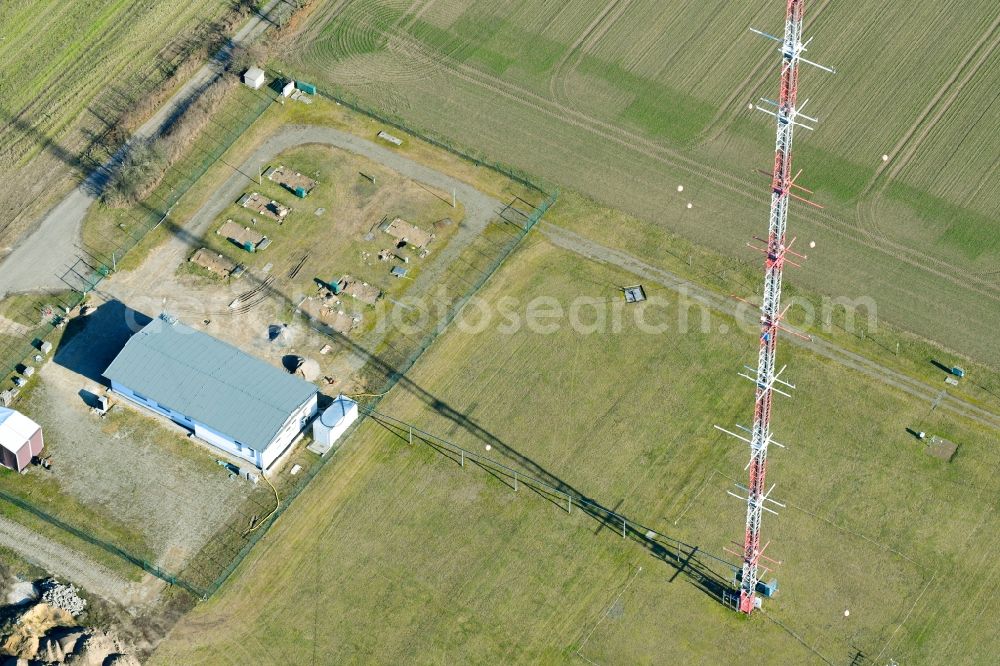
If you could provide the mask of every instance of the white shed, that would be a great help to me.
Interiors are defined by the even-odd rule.
[[[339,395],[334,401],[313,424],[313,432],[314,440],[321,446],[330,448],[358,418],[358,407],[355,401],[343,395]]]
[[[256,90],[262,87],[265,82],[265,72],[261,69],[255,66],[252,66],[243,74],[243,80],[244,84]]]

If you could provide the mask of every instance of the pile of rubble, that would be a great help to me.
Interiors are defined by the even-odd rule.
[[[77,589],[73,584],[65,585],[54,579],[49,579],[41,584],[42,593],[41,602],[65,611],[73,617],[77,617],[84,611],[87,602],[77,594]]]
[[[77,666],[138,666],[139,661],[134,655],[123,653],[123,647],[115,637],[101,630],[93,629],[78,629],[67,631],[53,631],[54,635],[40,638],[37,642],[22,646],[17,659],[32,664],[64,664]]]
[[[140,663],[132,648],[112,633],[98,628],[79,626],[74,618],[84,611],[87,602],[79,596],[75,586],[62,584],[51,578],[38,584],[37,588],[43,593],[35,600],[29,594],[16,604],[0,608],[0,664],[15,664],[19,666],[61,665],[74,666],[136,666]]]

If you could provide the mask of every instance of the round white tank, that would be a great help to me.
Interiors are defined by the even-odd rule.
[[[322,446],[332,446],[358,417],[358,407],[355,401],[341,394],[334,401],[313,423],[313,436],[316,443]]]

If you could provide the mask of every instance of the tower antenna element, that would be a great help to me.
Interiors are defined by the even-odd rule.
[[[786,240],[789,204],[792,198],[817,206],[796,194],[792,190],[809,191],[795,183],[799,174],[792,174],[792,137],[797,126],[812,130],[819,120],[801,113],[808,100],[798,106],[797,99],[800,63],[831,73],[835,70],[804,58],[808,42],[802,42],[804,0],[788,0],[783,38],[751,28],[752,32],[777,43],[781,58],[781,82],[777,101],[761,98],[755,108],[776,118],[776,142],[773,169],[771,173],[771,199],[767,238],[755,238],[764,247],[747,244],[764,255],[763,297],[760,306],[760,344],[756,369],[750,368],[742,376],[756,383],[752,428],[739,427],[747,436],[716,427],[748,444],[750,449],[749,477],[747,486],[737,485],[741,494],[729,493],[746,502],[746,528],[742,551],[742,567],[737,580],[740,587],[739,611],[748,614],[761,605],[758,586],[761,570],[768,571],[766,563],[778,564],[763,554],[768,544],[761,545],[762,512],[776,513],[772,507],[785,506],[770,497],[773,485],[769,489],[765,484],[769,443],[783,446],[773,440],[771,431],[772,401],[774,393],[789,396],[787,390],[795,387],[781,378],[784,369],[776,366],[777,339],[779,330],[790,332],[780,324],[786,311],[781,309],[782,274],[786,263],[797,266],[795,259],[804,261],[807,257],[792,250],[794,239]],[[775,587],[765,585],[765,595],[769,597]]]

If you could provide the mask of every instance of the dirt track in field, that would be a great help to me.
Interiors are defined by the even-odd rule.
[[[932,404],[940,400],[937,407],[987,426],[1000,430],[1000,416],[947,393],[924,382],[888,368],[828,341],[815,337],[805,340],[794,335],[788,335],[784,339],[896,389]],[[551,223],[543,223],[540,228],[547,239],[557,246],[574,252],[590,259],[612,264],[678,293],[683,289],[684,295],[717,311],[738,318],[745,310],[738,303],[664,269],[653,266],[624,252],[605,246]]]
[[[158,586],[152,582],[132,583],[117,575],[102,565],[83,556],[78,552],[40,535],[16,522],[0,517],[0,545],[18,553],[28,561],[44,569],[55,577],[72,582],[92,593],[127,606],[149,599]]]
[[[18,243],[10,254],[0,261],[0,299],[9,293],[50,289],[62,289],[66,286],[59,278],[78,256],[83,221],[97,197],[95,191],[105,179],[107,169],[122,158],[121,151],[107,163],[90,174],[81,185],[74,189],[34,225],[34,231]],[[229,50],[223,49],[199,70],[145,123],[136,132],[135,137],[148,137],[159,131],[164,123],[191,94],[221,74],[229,56]],[[235,44],[251,40],[267,28],[270,23],[263,17],[279,0],[273,0],[269,5],[251,18],[232,39]]]

